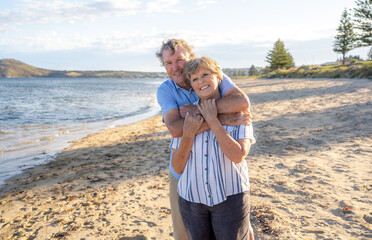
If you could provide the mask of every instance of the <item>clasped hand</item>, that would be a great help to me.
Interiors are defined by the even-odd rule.
[[[189,103],[190,104],[186,104],[179,107],[179,111],[181,118],[185,118],[186,117],[186,113],[188,113],[193,116],[195,116],[199,114],[200,114],[200,112],[197,106]]]
[[[183,134],[191,134],[196,135],[198,131],[202,125],[204,120],[202,116],[200,115],[198,115],[194,116],[187,112],[186,111],[185,122],[184,120],[183,130]]]
[[[217,114],[218,114],[217,109],[216,103],[215,99],[206,99],[208,100],[204,100],[199,106],[198,104],[198,108],[202,115],[205,120],[208,124],[216,120],[218,121]]]

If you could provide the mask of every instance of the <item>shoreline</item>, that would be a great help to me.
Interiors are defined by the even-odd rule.
[[[7,168],[7,172],[0,172],[0,189],[7,180],[13,176],[20,174],[27,169],[35,167],[41,164],[46,164],[55,160],[59,153],[63,152],[67,148],[71,147],[72,143],[78,139],[82,139],[88,135],[98,133],[108,129],[114,128],[135,123],[160,114],[160,110],[159,107],[152,107],[146,112],[139,114],[128,114],[125,118],[119,119],[94,122],[63,124],[53,124],[58,127],[53,128],[54,132],[52,131],[45,135],[39,135],[41,136],[30,141],[19,142],[17,145],[28,143],[39,143],[39,146],[33,147],[25,146],[23,149],[15,151],[11,149],[3,149],[5,153],[0,153],[0,166],[5,165],[6,167],[7,162],[18,162],[18,164],[11,163]]]
[[[35,175],[35,173],[41,173],[57,166],[62,166],[66,167],[71,162],[70,159],[90,151],[98,152],[92,148],[101,148],[105,151],[109,144],[127,144],[134,141],[135,142],[138,138],[137,134],[141,132],[137,127],[142,127],[149,124],[160,118],[161,122],[161,113],[149,113],[151,112],[144,114],[138,118],[139,115],[132,116],[120,121],[120,125],[111,126],[87,133],[82,137],[71,140],[68,141],[68,146],[56,153],[52,159],[48,162],[31,167],[24,170],[20,173],[5,180],[5,183],[0,188],[0,193],[9,191],[9,183],[15,180],[18,181],[25,177],[25,175]],[[100,157],[104,157],[107,159],[117,155],[105,152],[102,156],[101,152],[99,156],[95,156],[96,160],[101,161]],[[100,136],[106,136],[109,135],[109,137],[105,137],[104,140],[99,140]],[[115,134],[115,139],[111,136]],[[38,179],[42,179],[44,177],[38,177]],[[31,181],[27,180],[25,181],[28,183]],[[15,189],[17,187],[11,186]]]
[[[372,190],[370,169],[372,156],[370,149],[372,142],[372,109],[372,84],[370,80],[337,79],[233,79],[236,84],[251,98],[256,142],[247,158],[251,184],[251,220],[257,239],[362,239],[372,237],[372,219],[370,194]],[[169,133],[161,119],[161,114],[139,122],[101,131],[76,140],[52,162],[32,168],[8,180],[0,191],[0,239],[134,239],[172,239],[172,231],[168,195]]]

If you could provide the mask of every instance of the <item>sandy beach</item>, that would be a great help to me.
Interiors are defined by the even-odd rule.
[[[247,158],[251,183],[252,224],[257,239],[338,239],[347,240],[372,238],[372,81],[360,79],[241,79],[233,81],[247,93],[251,100],[256,142]],[[30,169],[8,180],[0,190],[0,239],[109,239],[154,240],[173,239],[168,194],[169,134],[159,115],[137,123],[103,131],[74,141],[72,145],[57,156],[55,161]]]

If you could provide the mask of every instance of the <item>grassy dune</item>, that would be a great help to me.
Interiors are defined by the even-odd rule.
[[[296,68],[292,68],[283,70],[279,70],[265,74],[260,77],[267,78],[365,78],[372,79],[372,61],[354,61],[349,64],[345,65],[338,64],[326,65],[315,65],[303,66]]]

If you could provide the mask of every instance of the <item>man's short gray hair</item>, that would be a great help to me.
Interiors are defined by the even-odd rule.
[[[193,46],[187,43],[185,40],[181,39],[168,39],[167,41],[163,41],[159,52],[155,53],[158,58],[162,66],[164,65],[163,58],[163,53],[165,50],[169,50],[174,54],[176,50],[180,47],[184,50],[185,54],[187,54],[189,58],[193,58],[195,55],[193,48]]]

